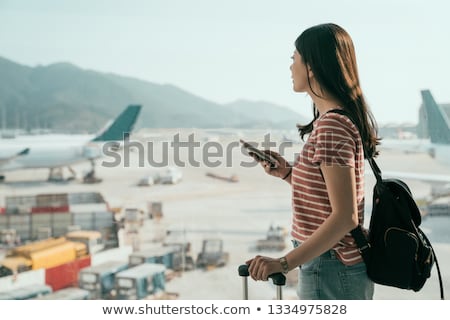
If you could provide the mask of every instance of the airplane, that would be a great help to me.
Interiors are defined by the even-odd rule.
[[[381,143],[385,143],[387,148],[393,148],[410,153],[425,152],[438,162],[446,166],[450,166],[450,121],[447,115],[441,106],[437,104],[429,90],[422,90],[421,93],[423,104],[425,108],[425,112],[430,139],[413,141],[409,143],[406,141],[398,141],[395,145],[390,141],[384,142],[382,139]],[[432,188],[430,193],[433,199],[450,195],[450,175],[430,174],[411,172],[386,171],[382,173],[384,177],[394,177],[402,179],[410,179],[425,182],[430,184]]]
[[[74,179],[76,174],[71,165],[88,161],[91,163],[91,170],[85,177],[85,182],[100,182],[95,176],[95,160],[103,156],[103,145],[108,142],[107,146],[115,149],[123,147],[133,129],[141,110],[142,105],[130,105],[111,123],[95,135],[45,135],[22,137],[18,137],[14,139],[8,139],[1,141],[0,148],[0,181],[4,181],[5,177],[4,173],[18,170],[29,169],[38,169],[45,168],[50,170],[48,180],[51,181],[60,181],[62,178],[62,168],[67,167],[72,174],[70,179]]]

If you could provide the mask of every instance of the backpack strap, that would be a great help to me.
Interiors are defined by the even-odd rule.
[[[370,251],[371,245],[369,243],[361,225],[359,225],[350,232],[356,243],[359,251],[366,265],[369,263],[370,255]],[[382,182],[381,171],[373,158],[374,157],[369,157],[363,142],[363,149],[365,158],[367,159],[378,182]],[[345,116],[355,125],[359,133],[359,128],[356,123],[347,112],[341,109],[334,109],[327,111],[333,113],[337,113]],[[320,172],[323,176],[321,169]]]
[[[421,234],[425,240],[426,242],[430,247],[432,251],[436,265],[437,269],[439,285],[440,285],[440,296],[441,300],[445,300],[444,295],[444,291],[442,278],[439,265],[438,260],[433,247],[431,243],[424,233],[422,231]]]
[[[358,247],[358,249],[366,265],[369,263],[370,255],[369,253],[370,251],[371,246],[367,239],[367,238],[362,229],[361,225],[358,225],[357,227],[352,230],[351,229],[351,234],[355,240],[356,243]]]

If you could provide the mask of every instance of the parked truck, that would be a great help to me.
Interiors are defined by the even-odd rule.
[[[90,291],[90,299],[107,299],[111,298],[115,283],[115,278],[116,274],[128,268],[128,263],[125,261],[108,261],[95,266],[88,267],[81,270],[79,274],[79,287],[86,290]]]
[[[216,238],[211,238],[203,240],[202,251],[198,255],[196,264],[198,268],[204,268],[208,269],[216,267],[220,267],[224,266],[228,263],[229,257],[229,252],[224,252],[223,247],[223,240]]]
[[[146,298],[151,295],[154,295],[160,292],[165,292],[165,272],[166,268],[163,264],[145,263],[118,273],[115,280],[116,295],[116,299],[125,300],[138,300]]]
[[[256,248],[258,251],[262,250],[275,251],[279,251],[284,250],[286,246],[285,241],[286,232],[284,228],[278,226],[274,227],[271,225],[268,230],[265,239],[258,240],[256,244]]]

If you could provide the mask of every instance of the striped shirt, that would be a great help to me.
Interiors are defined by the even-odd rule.
[[[344,115],[330,112],[324,114],[314,122],[313,129],[306,142],[293,167],[291,184],[292,188],[292,199],[293,215],[292,234],[293,238],[300,242],[305,241],[330,215],[332,211],[325,182],[320,169],[321,164],[333,166],[345,166],[355,168],[357,203],[359,222],[362,226],[364,217],[364,159],[362,143],[357,127]],[[338,258],[346,265],[352,265],[363,261],[352,235],[348,232],[333,248]]]

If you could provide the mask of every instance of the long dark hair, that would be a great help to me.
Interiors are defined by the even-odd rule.
[[[351,38],[345,30],[336,24],[328,23],[314,26],[305,30],[295,41],[295,46],[302,59],[306,67],[310,67],[319,86],[329,94],[342,103],[342,108],[356,124],[360,132],[362,140],[369,156],[375,156],[378,154],[376,147],[379,143],[379,139],[377,136],[377,127],[376,122],[364,98],[360,85],[357,67],[355,51]],[[313,128],[313,122],[318,118],[319,114],[317,108],[313,107],[314,118],[308,125],[297,125],[302,139],[304,135],[310,133]],[[320,97],[320,95],[312,90],[313,94]],[[309,87],[313,90],[310,82]]]

